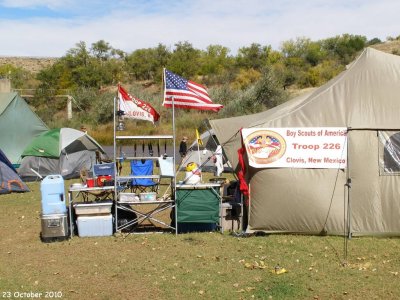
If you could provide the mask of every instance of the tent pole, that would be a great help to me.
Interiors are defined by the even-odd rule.
[[[114,172],[114,198],[115,204],[114,202],[115,210],[115,228],[117,232],[118,230],[118,205],[117,184],[117,175],[116,150],[116,111],[117,107],[116,103],[117,99],[115,96],[113,99],[113,161],[115,165]]]
[[[344,260],[343,265],[347,265],[348,244],[348,240],[351,239],[351,203],[350,199],[351,179],[350,174],[349,153],[349,132],[351,131],[351,127],[347,128],[347,158],[346,181],[345,186],[347,189],[347,213],[346,210],[346,192],[344,195],[344,224],[343,222],[344,228]]]
[[[351,185],[350,168],[349,159],[349,132],[351,131],[351,127],[350,126],[347,130],[347,180],[346,180],[348,204],[347,215],[347,221],[348,225],[347,230],[347,238],[350,239],[351,239],[352,235],[351,228],[351,199],[350,195]]]

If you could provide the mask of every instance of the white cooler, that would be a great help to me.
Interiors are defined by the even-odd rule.
[[[81,237],[87,237],[106,236],[110,236],[113,234],[113,230],[112,215],[110,214],[103,215],[79,215],[77,218],[78,235]]]

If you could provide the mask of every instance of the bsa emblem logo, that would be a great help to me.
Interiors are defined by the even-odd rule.
[[[247,136],[244,142],[246,147],[247,152],[250,160],[258,164],[268,164],[273,162],[277,160],[283,156],[286,150],[286,143],[283,137],[279,134],[273,131],[267,130],[259,130],[254,132]]]

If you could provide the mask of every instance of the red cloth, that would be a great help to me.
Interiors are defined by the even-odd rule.
[[[249,190],[245,177],[246,171],[246,167],[244,161],[244,155],[246,151],[245,147],[243,142],[242,133],[241,134],[242,128],[240,131],[242,147],[238,149],[238,157],[240,169],[238,172],[239,186],[240,191],[243,195],[248,197],[249,195]]]

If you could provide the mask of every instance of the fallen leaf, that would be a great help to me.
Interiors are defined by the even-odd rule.
[[[278,268],[280,269],[276,269],[272,270],[272,274],[273,273],[278,275],[286,273],[288,271],[284,268]]]
[[[245,267],[251,269],[253,269],[253,265],[250,263],[245,263]]]

